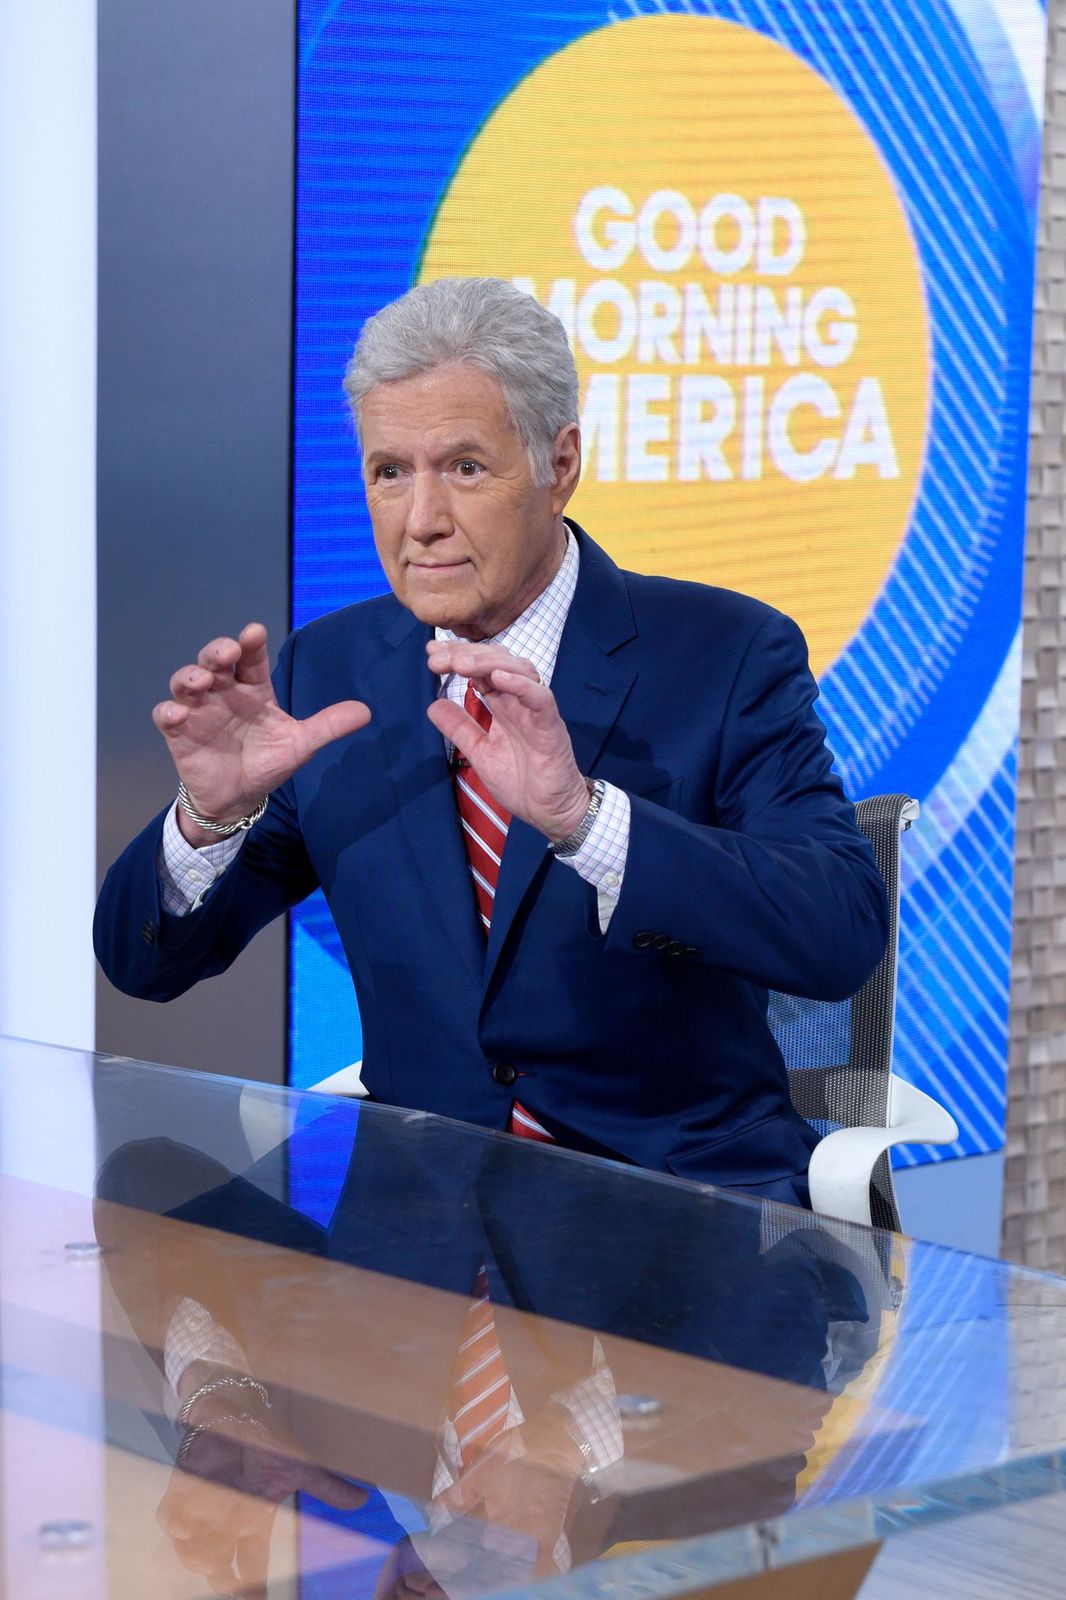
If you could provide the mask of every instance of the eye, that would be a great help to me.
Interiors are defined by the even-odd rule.
[[[464,458],[456,463],[456,470],[461,477],[471,479],[480,475],[484,470],[479,462],[470,458]]]
[[[378,466],[374,475],[378,481],[390,482],[394,482],[398,480],[400,476],[400,468],[395,464],[389,463],[385,463]]]

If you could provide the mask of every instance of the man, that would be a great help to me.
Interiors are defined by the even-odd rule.
[[[802,1203],[813,1133],[791,1107],[783,1064],[765,1022],[767,988],[832,1000],[855,992],[883,953],[884,888],[829,763],[801,635],[788,619],[743,595],[623,572],[564,514],[581,472],[576,371],[561,323],[529,297],[498,280],[449,280],[415,288],[366,323],[345,379],[362,446],[365,487],[378,551],[393,594],[319,619],[286,641],[271,682],[263,627],[212,642],[171,678],[171,697],[153,712],[179,771],[179,802],[144,831],[109,872],[97,911],[96,951],[111,980],[131,994],[164,1001],[227,966],[262,925],[322,885],[351,965],[364,1029],[364,1083],[377,1099],[522,1131],[665,1171]]]

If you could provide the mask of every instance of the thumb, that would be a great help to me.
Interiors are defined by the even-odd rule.
[[[454,1516],[470,1515],[484,1500],[485,1477],[477,1472],[477,1467],[484,1464],[484,1457],[482,1462],[476,1463],[474,1468],[462,1473],[458,1479],[437,1495],[436,1502]]]
[[[368,724],[372,716],[369,708],[362,702],[354,700],[336,702],[304,720],[300,725],[307,758],[331,742],[357,731]]]
[[[428,718],[442,735],[451,742],[463,757],[473,762],[478,748],[488,735],[463,708],[443,696],[431,703],[427,710]]]

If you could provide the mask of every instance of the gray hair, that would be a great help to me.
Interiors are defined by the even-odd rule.
[[[553,444],[563,426],[577,422],[578,377],[563,323],[527,293],[499,278],[448,278],[414,287],[366,320],[345,374],[344,386],[358,430],[363,400],[376,385],[419,375],[446,364],[462,362],[480,368],[499,382],[513,425],[526,448],[534,482],[542,487],[553,480]]]

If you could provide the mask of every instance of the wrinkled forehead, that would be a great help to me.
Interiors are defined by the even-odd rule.
[[[389,447],[390,441],[407,445],[439,443],[446,439],[476,443],[485,448],[516,439],[516,429],[501,386],[492,375],[468,363],[451,363],[416,375],[382,381],[372,387],[363,398],[358,418],[359,432],[364,452]]]

